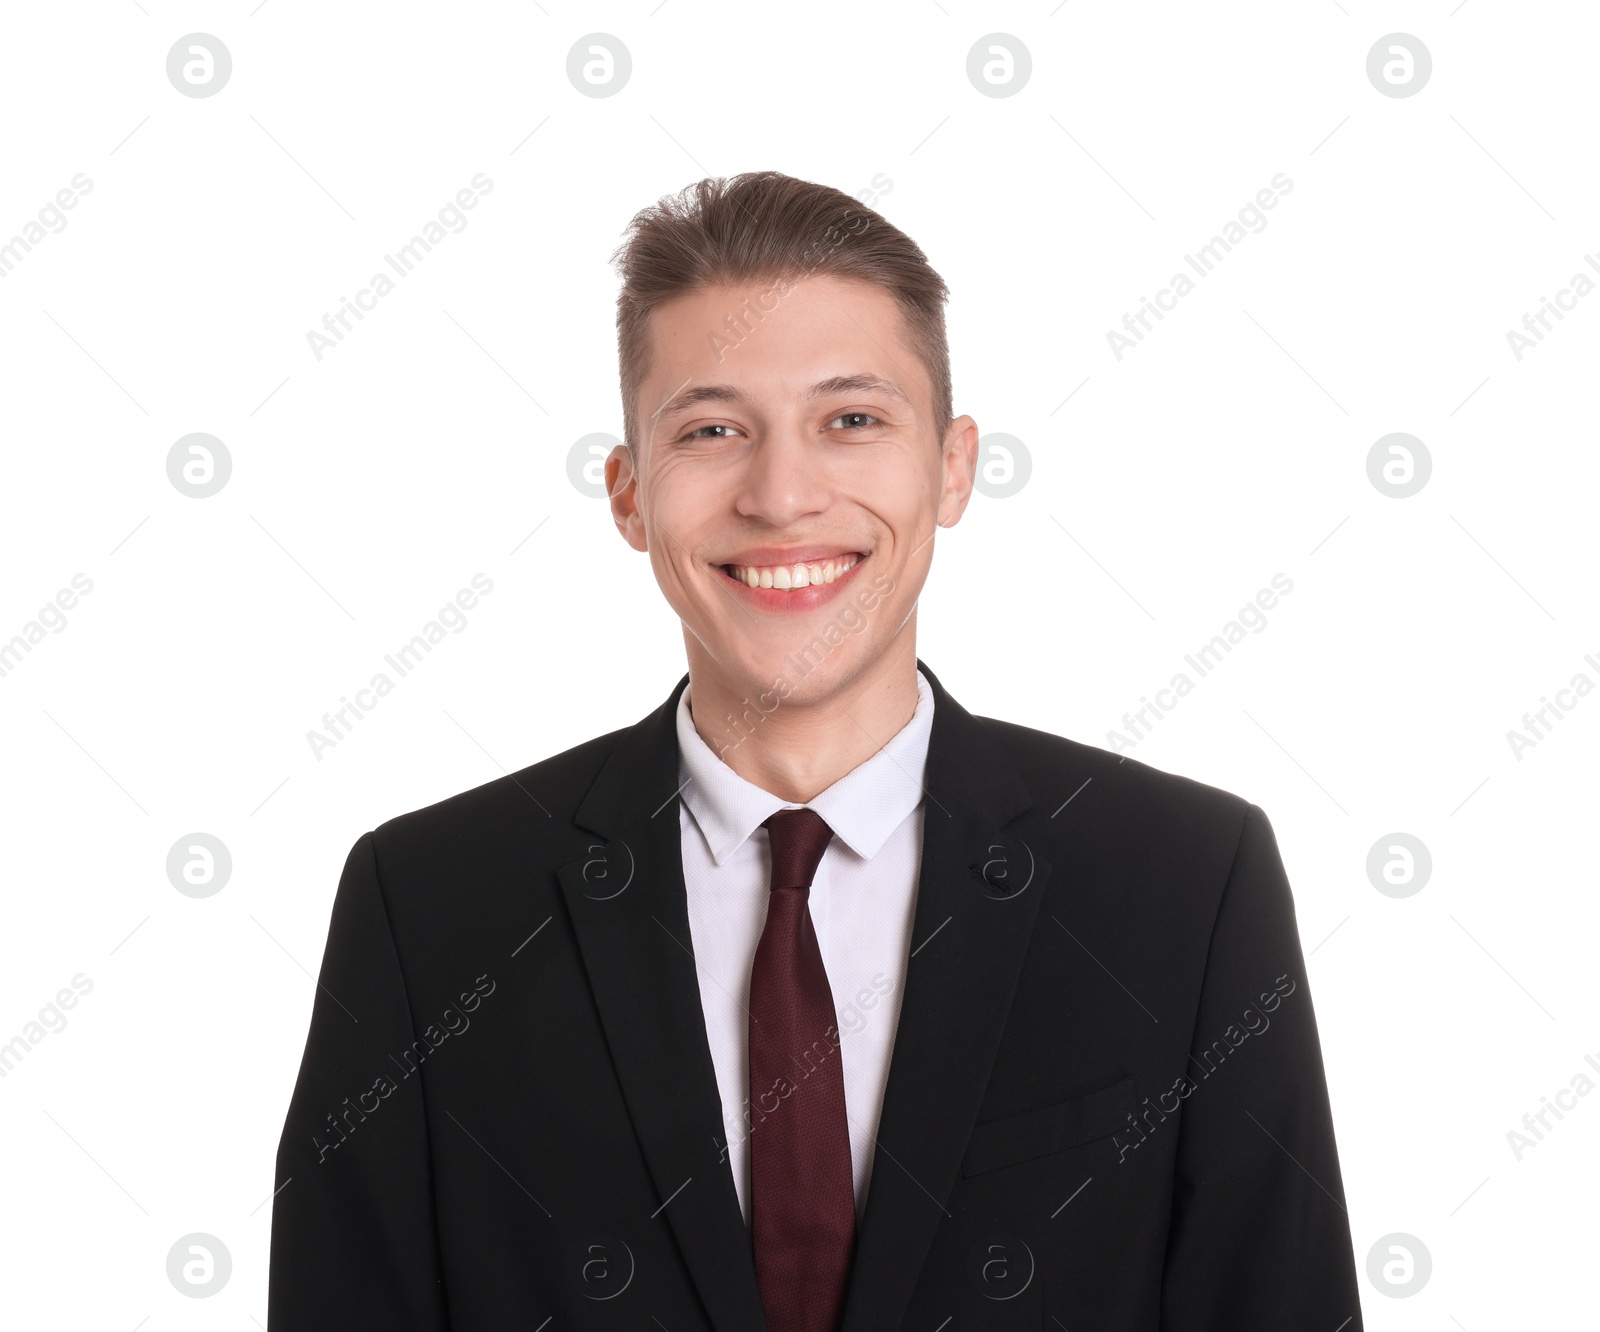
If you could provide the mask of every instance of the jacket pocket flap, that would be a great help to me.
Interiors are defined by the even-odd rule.
[[[1124,1127],[1134,1105],[1132,1078],[1127,1078],[1112,1086],[1038,1109],[979,1124],[974,1128],[963,1163],[963,1175],[970,1176],[1008,1166],[1104,1138]]]

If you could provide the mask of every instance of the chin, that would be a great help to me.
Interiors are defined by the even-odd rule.
[[[835,648],[824,657],[819,655],[814,646],[808,651],[791,652],[771,665],[771,688],[788,703],[803,705],[820,702],[843,688],[859,674],[866,662],[865,654],[860,650],[865,645],[858,640],[850,640]]]

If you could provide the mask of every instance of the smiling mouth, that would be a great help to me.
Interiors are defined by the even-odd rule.
[[[719,566],[727,576],[752,588],[794,590],[833,583],[857,565],[864,556],[857,551],[822,561],[766,566],[727,564]]]

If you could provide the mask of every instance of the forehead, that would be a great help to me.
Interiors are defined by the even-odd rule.
[[[903,315],[892,294],[875,284],[820,275],[781,285],[768,278],[745,284],[707,286],[679,295],[657,307],[651,314],[649,371],[642,386],[642,408],[655,413],[697,385],[734,384],[756,393],[802,397],[822,381],[872,375],[899,388],[919,410],[931,391],[925,370],[906,338]]]

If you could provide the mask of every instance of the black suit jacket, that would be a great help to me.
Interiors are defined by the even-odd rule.
[[[929,749],[924,841],[908,972],[842,1331],[1071,1328],[1071,1332],[1360,1332],[1355,1270],[1319,1046],[1289,887],[1266,815],[1239,797],[1082,744],[965,712],[924,666],[937,700]],[[354,844],[337,891],[306,1049],[277,1155],[270,1278],[270,1329],[496,1332],[579,1329],[765,1332],[748,1231],[738,1206],[696,980],[680,855],[674,710],[685,681],[643,722],[381,826]]]

